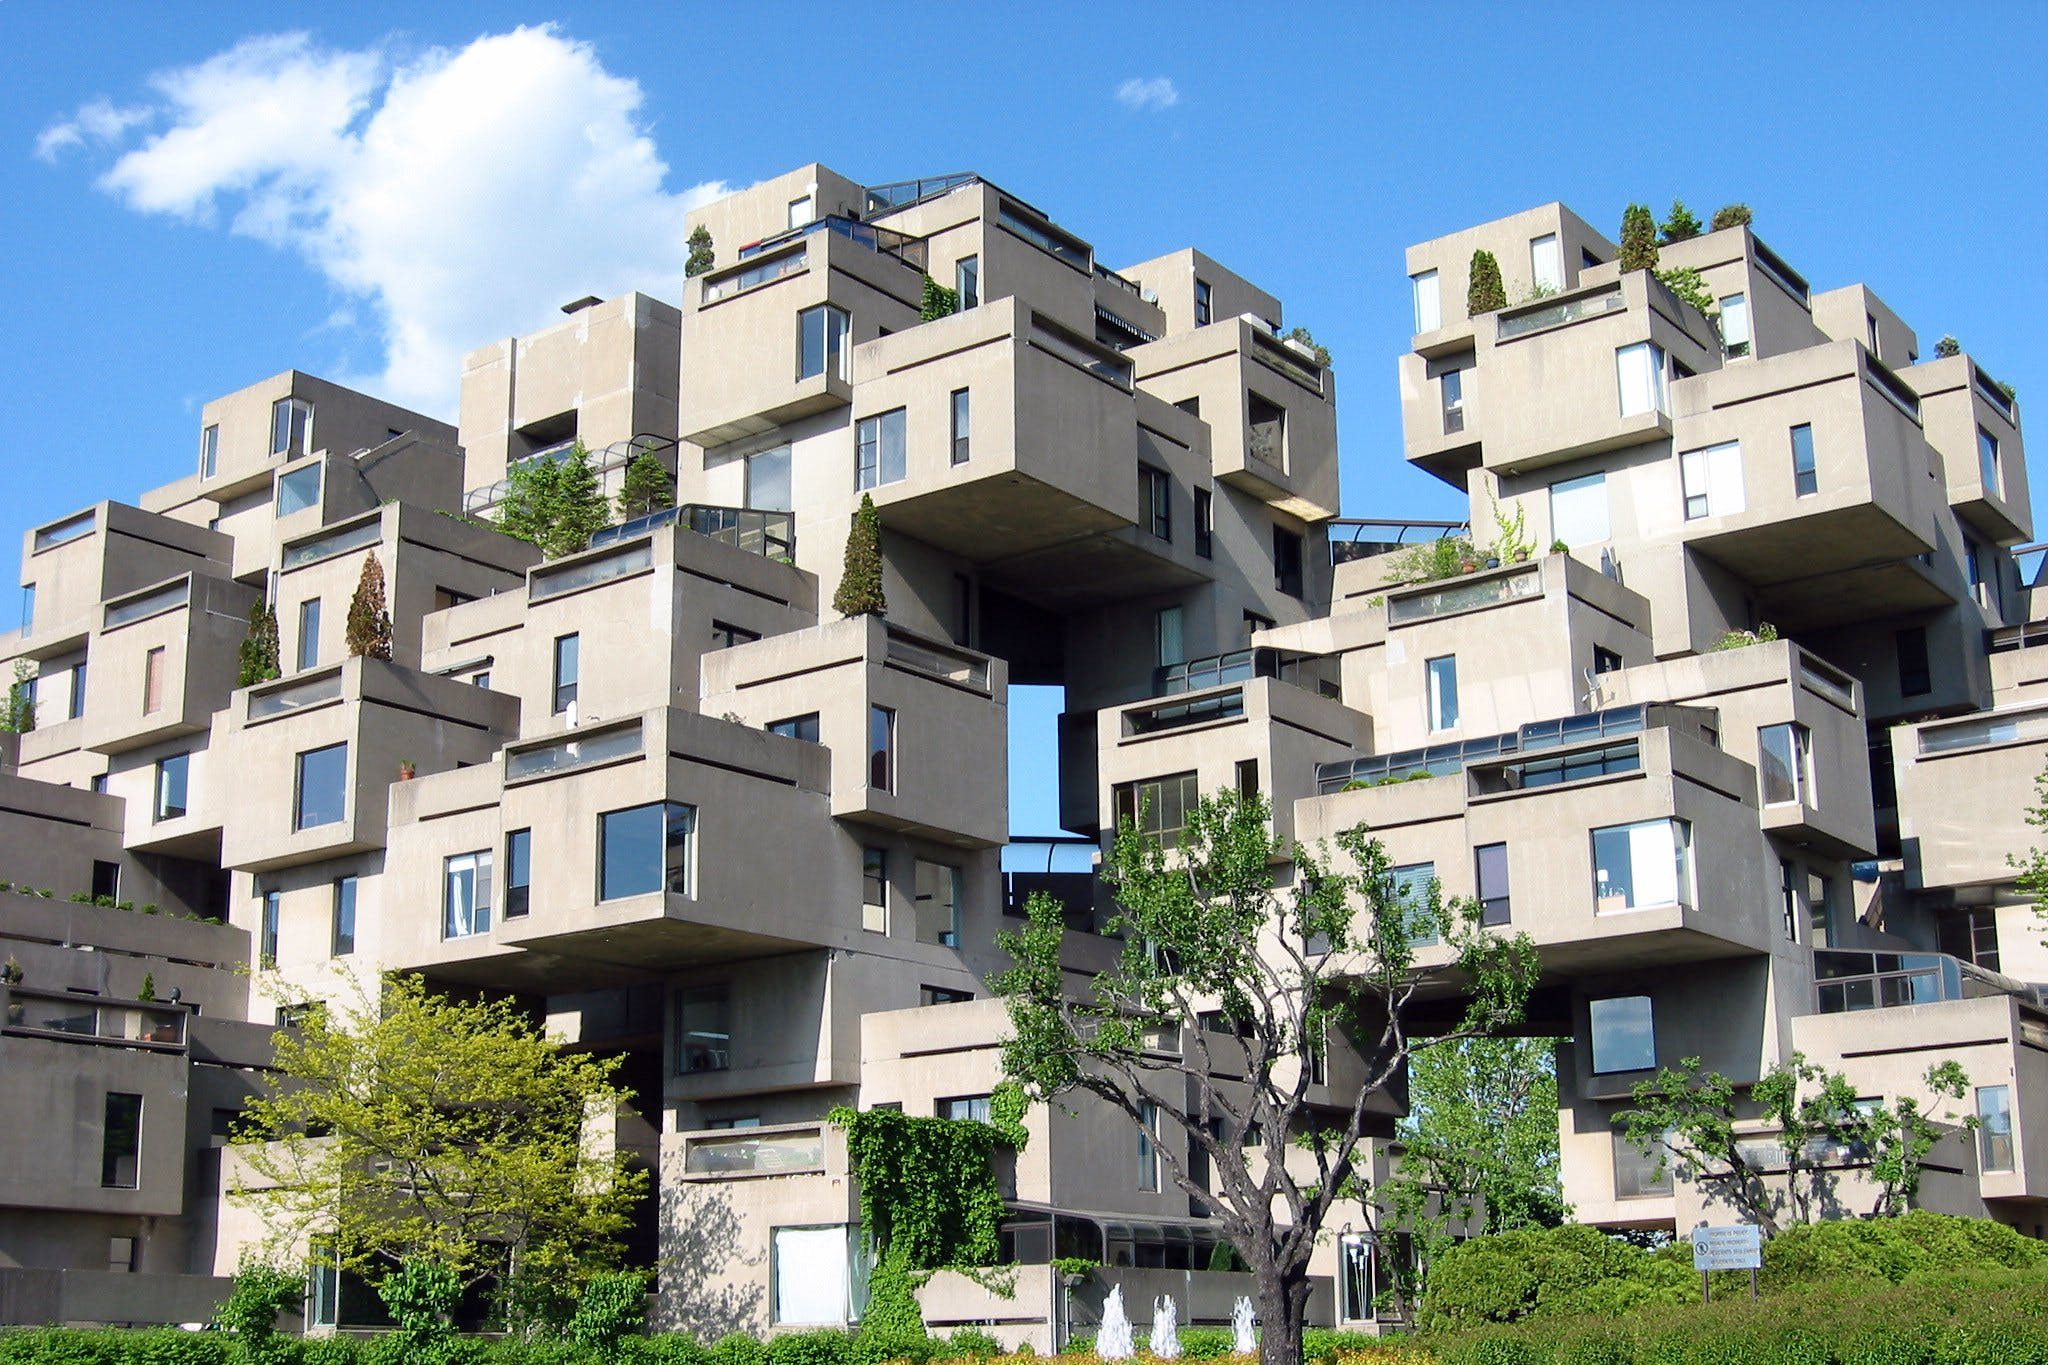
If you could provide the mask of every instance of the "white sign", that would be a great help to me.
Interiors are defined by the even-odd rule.
[[[1691,1233],[1694,1268],[1701,1271],[1752,1269],[1761,1267],[1761,1241],[1759,1228],[1751,1223],[1725,1226],[1698,1225]]]

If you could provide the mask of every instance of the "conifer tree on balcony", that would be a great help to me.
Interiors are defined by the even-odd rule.
[[[1666,244],[1681,242],[1701,235],[1703,230],[1700,221],[1680,199],[1674,198],[1665,222],[1662,227],[1662,241]]]
[[[847,540],[842,577],[833,599],[833,606],[842,616],[883,615],[887,608],[883,585],[879,516],[870,495],[864,493]]]
[[[392,655],[392,620],[386,605],[385,577],[378,557],[373,550],[365,559],[360,577],[349,607],[346,623],[345,644],[350,656],[389,660]]]
[[[1498,261],[1492,252],[1481,249],[1473,253],[1469,269],[1468,300],[1468,316],[1473,317],[1505,307],[1508,302]]]
[[[715,254],[713,238],[705,226],[700,224],[691,231],[686,240],[688,251],[685,267],[685,278],[693,278],[709,271],[714,266]]]
[[[248,629],[239,651],[238,687],[248,687],[280,676],[278,627],[275,614],[266,603],[259,601],[251,608]]]
[[[1735,226],[1749,226],[1752,221],[1752,212],[1747,204],[1736,203],[1723,206],[1715,211],[1710,222],[1711,229],[1716,231]]]
[[[626,469],[615,504],[618,520],[625,521],[674,506],[674,484],[661,460],[650,451],[636,456]]]
[[[607,522],[609,505],[590,466],[588,449],[578,439],[562,460],[540,459],[513,468],[508,475],[508,491],[499,508],[497,524],[499,531],[538,546],[545,558],[553,559],[580,551]]]
[[[1658,263],[1657,227],[1653,215],[1646,205],[1630,204],[1625,210],[1622,222],[1619,267],[1624,274],[1639,270],[1654,270]]]

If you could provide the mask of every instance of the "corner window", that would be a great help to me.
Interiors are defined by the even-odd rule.
[[[1900,695],[1906,697],[1924,695],[1931,691],[1931,675],[1925,627],[1912,627],[1894,632]]]
[[[1285,428],[1286,409],[1255,393],[1247,392],[1247,410],[1250,440],[1249,451],[1252,456],[1284,471],[1286,467]]]
[[[492,890],[493,855],[489,850],[483,850],[444,858],[443,938],[451,940],[484,934],[489,931]]]
[[[952,464],[957,465],[968,462],[970,455],[971,418],[970,403],[970,390],[964,388],[952,391],[950,398],[950,456]]]
[[[863,490],[902,480],[907,476],[905,425],[905,409],[899,408],[889,412],[861,419],[857,427],[857,488]]]
[[[279,476],[276,480],[274,510],[276,516],[281,518],[317,505],[320,498],[323,465],[315,462]]]
[[[1198,278],[1195,282],[1195,303],[1194,318],[1196,326],[1208,325],[1212,320],[1212,291],[1209,283]]]
[[[1939,951],[1991,971],[1999,971],[2000,955],[1995,910],[1988,907],[1946,911],[1937,919],[1937,946]]]
[[[1213,557],[1213,494],[1210,490],[1197,488],[1193,491],[1194,511],[1194,548],[1197,556],[1207,558]]]
[[[337,957],[355,952],[358,879],[353,875],[335,879],[333,887],[331,953]]]
[[[980,282],[978,256],[962,257],[956,264],[955,275],[955,290],[958,297],[958,307],[963,310],[977,306],[980,300],[979,289]]]
[[[1538,291],[1556,292],[1562,290],[1564,286],[1561,248],[1556,234],[1546,234],[1530,241],[1531,277]]]
[[[1593,1074],[1651,1070],[1656,1064],[1652,1002],[1650,997],[1637,995],[1592,1000],[1588,1002]]]
[[[505,891],[504,918],[509,919],[526,916],[530,909],[531,863],[532,838],[530,829],[519,829],[507,833],[505,847]]]
[[[345,817],[348,744],[342,743],[300,753],[295,758],[294,831],[341,822]]]
[[[1763,727],[1759,731],[1759,777],[1764,805],[1808,802],[1810,731],[1804,726],[1793,722]]]
[[[1147,532],[1153,537],[1170,542],[1172,538],[1170,488],[1170,480],[1166,472],[1149,465],[1140,464],[1138,470],[1141,515]]]
[[[962,875],[959,868],[918,859],[915,864],[916,934],[917,942],[950,947],[959,947],[961,892]]]
[[[1665,368],[1666,361],[1663,349],[1654,343],[1643,342],[1616,350],[1616,363],[1620,416],[1627,417],[1655,412],[1668,414]]]
[[[1489,927],[1505,926],[1511,922],[1507,846],[1504,842],[1479,846],[1475,851],[1475,868],[1477,893],[1482,909],[1482,925]]]
[[[304,400],[288,398],[275,401],[273,409],[271,452],[272,456],[305,454],[311,447],[310,438],[313,414],[313,406]]]
[[[1154,839],[1164,848],[1175,848],[1180,841],[1188,812],[1194,809],[1199,799],[1197,773],[1190,771],[1147,781],[1121,784],[1113,790],[1114,815],[1119,827],[1128,821],[1142,834]]]
[[[862,851],[863,912],[862,923],[864,931],[882,934],[888,933],[888,882],[887,849],[865,845]]]
[[[753,510],[792,511],[791,490],[791,447],[784,444],[748,456],[745,461],[746,505]]]
[[[807,379],[824,375],[844,381],[848,378],[850,319],[846,311],[827,305],[821,305],[801,311],[798,316],[799,334],[799,352],[798,379]]]
[[[200,442],[199,465],[199,476],[202,480],[213,478],[217,471],[219,429],[217,424],[210,424],[203,428]]]
[[[1973,599],[1984,609],[1996,613],[2000,611],[1997,558],[1988,548],[1966,535],[1963,539],[1965,568]]]
[[[578,699],[580,667],[580,636],[574,633],[555,638],[553,646],[553,678],[551,710],[555,715],[570,711]]]
[[[1980,1172],[2009,1172],[2015,1170],[2009,1090],[2005,1085],[1977,1087],[1975,1094],[1979,1131]]]
[[[1833,884],[1830,878],[1810,872],[1808,876],[1807,895],[1810,939],[1811,946],[1823,948],[1834,946]]]
[[[1795,497],[1813,496],[1818,490],[1817,471],[1813,432],[1810,424],[1801,424],[1790,428],[1790,440],[1792,449]]]
[[[676,995],[676,1056],[679,1075],[729,1070],[731,1034],[729,995],[725,986],[684,988]]]
[[[1596,913],[1609,913],[1659,906],[1690,905],[1692,901],[1689,824],[1683,820],[1661,819],[1592,830]]]
[[[157,823],[187,815],[188,805],[189,753],[180,753],[166,756],[157,762],[155,770],[155,796],[153,819]]]
[[[1429,727],[1432,732],[1453,729],[1458,723],[1459,713],[1456,662],[1455,656],[1443,656],[1426,660],[1426,687]]]
[[[1980,465],[1980,475],[1985,491],[1994,495],[2002,493],[1999,470],[1999,443],[1996,437],[1981,425],[1977,430],[1977,442]]]
[[[884,792],[893,792],[896,773],[895,749],[896,727],[896,714],[893,709],[871,705],[868,737],[868,784],[871,789]]]
[[[1160,1174],[1158,1148],[1158,1126],[1159,1122],[1157,1105],[1150,1101],[1140,1101],[1140,1121],[1137,1136],[1138,1187],[1142,1191],[1159,1191]]]
[[[1596,676],[1619,671],[1623,666],[1623,661],[1618,652],[1596,645],[1593,650],[1593,671]]]
[[[102,1188],[133,1189],[139,1188],[139,1163],[143,1096],[139,1094],[109,1091],[104,1098],[101,1167],[101,1184]]]
[[[1553,483],[1549,489],[1550,514],[1553,540],[1560,540],[1572,547],[1601,543],[1610,539],[1609,504],[1603,472]]]
[[[604,901],[657,892],[690,895],[690,849],[696,814],[693,806],[671,802],[658,802],[602,814],[599,818],[599,900]]]
[[[1442,327],[1438,271],[1428,270],[1410,277],[1416,335],[1433,332]]]
[[[1303,597],[1305,592],[1304,569],[1304,537],[1300,534],[1276,525],[1272,532],[1272,539],[1276,589],[1281,593],[1298,598]]]
[[[710,648],[714,651],[757,641],[761,638],[760,633],[752,630],[719,620],[714,619],[711,624],[711,643]]]
[[[300,603],[298,612],[295,666],[296,670],[305,670],[316,666],[318,659],[318,643],[321,615],[321,601],[318,597],[308,599]]]
[[[1740,293],[1720,298],[1720,330],[1725,354],[1729,359],[1747,357],[1751,351],[1751,341],[1749,311],[1746,295]]]
[[[1728,442],[1698,450],[1683,452],[1680,457],[1685,517],[1689,520],[1738,514],[1744,510],[1743,468],[1739,442]]]

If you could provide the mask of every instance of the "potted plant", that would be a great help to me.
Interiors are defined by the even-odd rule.
[[[399,762],[398,776],[400,781],[409,781],[414,779],[416,775],[416,765],[412,759],[404,759]]]

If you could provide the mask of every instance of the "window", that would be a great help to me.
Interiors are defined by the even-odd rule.
[[[1788,860],[1780,859],[1780,893],[1784,930],[1787,940],[1795,943],[1800,942],[1800,919],[1796,894],[1796,876],[1793,864]]]
[[[1750,319],[1746,296],[1739,293],[1720,298],[1720,328],[1725,355],[1729,358],[1747,357],[1751,351]]]
[[[1880,356],[1879,330],[1877,321],[1873,315],[1866,313],[1868,348],[1873,356]]]
[[[273,406],[272,455],[296,455],[306,453],[310,448],[310,435],[313,413],[313,406],[304,400],[288,398],[277,400]]]
[[[1304,596],[1304,540],[1301,534],[1276,525],[1272,532],[1272,541],[1276,589],[1282,593],[1298,598]]]
[[[355,952],[356,919],[358,879],[354,876],[345,876],[333,880],[331,951],[335,957]]]
[[[110,1273],[131,1273],[135,1270],[137,1239],[132,1236],[113,1236],[109,1238],[108,1269]]]
[[[824,1227],[776,1227],[771,1235],[774,1291],[773,1318],[779,1324],[842,1325],[849,1316],[849,1285],[850,1245],[847,1227],[839,1225]]]
[[[690,846],[696,811],[692,806],[671,802],[658,802],[602,814],[599,818],[599,900],[610,900],[661,891],[681,895],[690,895]]]
[[[142,1095],[120,1092],[108,1092],[105,1097],[103,1116],[101,1174],[101,1184],[103,1188],[138,1189],[141,1130]]]
[[[1616,353],[1617,375],[1621,416],[1626,417],[1656,412],[1668,413],[1665,376],[1665,353],[1661,347],[1653,343],[1643,342],[1618,349]]]
[[[974,998],[972,991],[948,988],[927,984],[920,987],[920,1006],[942,1005],[971,1002]]]
[[[1811,424],[1800,424],[1790,429],[1796,496],[1803,497],[1815,494],[1818,488],[1815,450]]]
[[[1561,248],[1556,234],[1546,234],[1530,241],[1531,276],[1536,287],[1541,290],[1560,291],[1564,286]]]
[[[1199,326],[1208,325],[1212,320],[1212,292],[1209,283],[1198,278],[1195,282],[1195,325]]]
[[[1153,537],[1170,542],[1172,538],[1171,517],[1170,480],[1166,472],[1141,463],[1138,468],[1141,515],[1146,529]]]
[[[690,1074],[728,1070],[730,1065],[730,1008],[728,991],[723,984],[709,987],[690,987],[678,991],[676,998],[676,1053],[678,1074]]]
[[[153,821],[160,822],[185,816],[188,809],[188,787],[190,754],[177,753],[158,760],[155,772],[155,798]]]
[[[846,311],[827,305],[820,305],[799,312],[799,356],[798,379],[806,379],[823,375],[844,381],[848,376],[850,319]]]
[[[871,705],[868,733],[868,786],[876,791],[893,792],[896,773],[895,739],[896,714],[893,709]]]
[[[918,859],[915,864],[916,936],[918,942],[958,948],[959,940],[962,875],[959,868]]]
[[[711,624],[711,646],[713,650],[729,648],[761,639],[760,633],[722,621],[714,619]]]
[[[1447,435],[1461,432],[1465,429],[1463,369],[1448,369],[1440,377],[1442,417],[1442,430]]]
[[[1237,760],[1234,766],[1234,788],[1240,795],[1248,797],[1259,794],[1261,790],[1259,781],[1258,760],[1254,758]]]
[[[966,463],[970,457],[970,390],[964,388],[952,391],[950,398],[950,449],[951,463],[955,465]]]
[[[1164,848],[1176,848],[1188,813],[1199,800],[1197,773],[1190,771],[1156,779],[1118,785],[1113,792],[1116,819],[1120,827],[1126,820],[1135,825],[1141,833],[1156,839]]]
[[[2000,595],[1998,589],[1998,567],[1996,557],[1985,547],[1965,534],[1964,543],[1966,572],[1973,597],[1982,608],[1995,613],[2000,611]]]
[[[280,937],[281,917],[281,892],[273,889],[264,893],[262,899],[261,923],[259,933],[259,966],[266,969],[274,967],[276,963]]]
[[[1737,514],[1744,510],[1743,473],[1740,444],[1728,442],[1701,449],[1682,453],[1680,457],[1685,516],[1688,520]]]
[[[787,228],[793,229],[804,226],[812,222],[814,217],[813,198],[809,193],[788,202]]]
[[[474,600],[474,595],[449,588],[438,584],[433,591],[431,611],[448,610],[458,605]]]
[[[746,505],[755,510],[792,511],[791,490],[791,447],[784,444],[748,456],[745,461]]]
[[[578,699],[580,666],[580,637],[573,633],[555,638],[553,649],[552,714],[559,714],[570,711]]]
[[[1140,1124],[1137,1136],[1138,1188],[1144,1191],[1159,1191],[1158,1111],[1156,1104],[1147,1100],[1139,1102]]]
[[[1247,393],[1247,410],[1250,439],[1249,454],[1283,471],[1286,467],[1285,428],[1285,409],[1255,393]]]
[[[1650,907],[1691,904],[1690,851],[1689,823],[1680,820],[1662,819],[1592,830],[1592,839],[1597,913],[1606,913]]]
[[[87,672],[87,661],[81,660],[69,668],[69,682],[67,702],[67,719],[79,719],[84,715]]]
[[[956,264],[955,275],[955,288],[958,299],[958,307],[963,310],[977,306],[980,300],[979,287],[980,283],[978,256],[962,257]]]
[[[978,1095],[937,1099],[935,1109],[938,1117],[947,1119],[975,1121],[986,1123],[990,1120],[991,1095]]]
[[[520,829],[507,833],[505,845],[505,891],[504,918],[508,919],[526,916],[530,909],[531,862],[532,837],[530,829]]]
[[[23,634],[27,634],[33,627],[36,598],[36,584],[24,584],[22,588],[22,604],[20,618],[20,627]]]
[[[1902,696],[1923,695],[1931,691],[1931,678],[1925,627],[1912,627],[1895,631],[1895,647],[1899,680],[1899,689]]]
[[[1388,908],[1398,912],[1406,924],[1409,941],[1412,946],[1432,946],[1440,942],[1440,927],[1431,908],[1432,892],[1438,883],[1433,862],[1423,862],[1389,868],[1383,894]]]
[[[1437,331],[1442,325],[1438,271],[1429,270],[1410,277],[1413,300],[1415,331],[1417,335]]]
[[[166,662],[166,648],[156,647],[148,650],[145,654],[143,711],[146,715],[154,713],[162,709]]]
[[[1637,995],[1592,1000],[1588,1002],[1593,1073],[1600,1074],[1645,1070],[1656,1066],[1652,1002],[1650,997]]]
[[[1249,643],[1259,631],[1274,628],[1275,620],[1245,609],[1242,614],[1243,639]]]
[[[1764,805],[1808,802],[1810,731],[1804,726],[1793,722],[1763,727],[1759,731],[1759,775]]]
[[[321,600],[316,597],[302,602],[299,607],[295,667],[299,670],[311,669],[318,662],[318,639],[321,615]]]
[[[1443,656],[1426,660],[1426,685],[1429,727],[1431,731],[1449,730],[1457,725],[1459,715],[1456,664],[1455,656]]]
[[[1987,907],[1948,911],[1938,918],[1938,951],[1992,971],[1999,970],[2000,957],[1995,910]]]
[[[771,733],[814,743],[819,742],[819,713],[813,713],[772,722],[766,728]]]
[[[1623,661],[1618,652],[1596,645],[1593,650],[1593,671],[1596,676],[1619,671],[1623,666]]]
[[[300,753],[295,758],[295,777],[294,830],[300,830],[343,821],[345,814],[348,744],[342,743]]]
[[[888,930],[888,900],[887,849],[867,846],[862,851],[863,905],[863,929],[868,932],[887,934]]]
[[[118,862],[93,859],[91,867],[91,895],[95,901],[102,899],[119,900],[120,866]]]
[[[491,674],[489,670],[482,670],[472,675],[469,680],[470,684],[481,690],[491,690]]]
[[[1977,442],[1980,465],[1980,474],[1985,491],[1996,495],[2001,492],[1999,469],[1999,443],[1996,437],[1980,425],[1977,430]]]
[[[322,466],[316,462],[278,476],[275,486],[275,516],[282,518],[314,506],[320,501]]]
[[[1550,513],[1553,538],[1574,547],[1605,542],[1610,537],[1609,502],[1603,472],[1553,483],[1549,489]]]
[[[859,420],[857,432],[857,489],[869,489],[904,479],[908,473],[905,438],[905,409],[900,409]]]
[[[217,471],[219,429],[217,424],[204,426],[201,436],[199,458],[199,478],[204,479],[213,478]]]
[[[1193,491],[1194,513],[1194,547],[1196,555],[1206,558],[1213,557],[1213,494],[1210,490],[1197,488]]]
[[[1168,667],[1185,661],[1182,608],[1177,605],[1158,609],[1155,613],[1155,662],[1158,667]]]
[[[1831,879],[1811,872],[1808,877],[1807,894],[1811,946],[1825,948],[1833,945],[1833,893]]]
[[[1671,1195],[1674,1191],[1673,1167],[1666,1154],[1668,1146],[1661,1140],[1647,1154],[1630,1139],[1625,1129],[1612,1130],[1612,1150],[1616,1198],[1633,1198]]]
[[[489,850],[451,856],[444,859],[443,938],[451,940],[478,935],[489,931],[492,888],[493,855]]]
[[[1477,891],[1482,910],[1482,925],[1489,927],[1505,926],[1511,922],[1507,847],[1504,842],[1479,846],[1475,851],[1475,868]]]
[[[107,794],[108,788],[108,773],[102,772],[91,776],[89,789],[98,794]]]
[[[1980,1172],[2008,1172],[2015,1169],[2008,1087],[2004,1085],[1977,1087],[1976,1092],[1976,1110],[1979,1121],[1979,1148]]]

